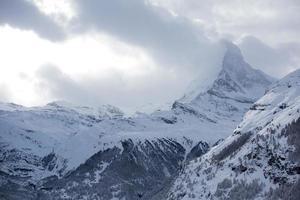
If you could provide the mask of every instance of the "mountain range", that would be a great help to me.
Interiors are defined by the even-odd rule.
[[[300,199],[299,189],[300,159],[299,149],[300,71],[294,72],[279,81],[252,67],[245,61],[239,48],[230,42],[224,42],[226,50],[219,72],[212,83],[205,87],[201,87],[201,81],[181,98],[174,102],[169,110],[158,110],[150,114],[141,113],[128,117],[119,109],[108,104],[97,108],[73,105],[66,102],[53,102],[41,107],[26,107],[9,103],[0,103],[0,199],[7,199],[126,199],[130,200],[141,199],[151,200],[166,199],[174,200],[185,199]]]

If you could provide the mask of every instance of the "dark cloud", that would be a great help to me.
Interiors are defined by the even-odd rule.
[[[162,66],[169,67],[179,66],[182,67],[188,67],[192,69],[196,68],[200,69],[208,66],[212,67],[217,63],[222,56],[223,50],[218,43],[214,43],[209,40],[200,29],[198,29],[188,20],[182,17],[176,17],[172,15],[165,9],[154,6],[147,1],[139,0],[114,0],[110,1],[100,0],[87,0],[83,1],[77,0],[75,6],[78,16],[73,23],[77,30],[90,30],[92,29],[109,34],[125,42],[142,47],[152,55]]]
[[[41,12],[39,10],[32,2],[24,0],[0,0],[0,24],[8,24],[11,26],[21,29],[28,30],[32,30],[42,37],[50,40],[55,41],[64,40],[65,36],[63,29],[55,23],[52,19]]]
[[[299,66],[300,47],[300,43],[284,43],[279,45],[275,48],[268,45],[258,39],[254,37],[248,36],[243,39],[240,45],[239,45],[247,61],[254,66],[259,68],[272,75],[278,77],[280,77],[293,70],[297,69]]]

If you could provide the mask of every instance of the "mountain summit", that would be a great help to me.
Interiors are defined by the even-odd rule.
[[[245,61],[239,48],[235,45],[227,42],[226,44],[227,50],[224,56],[222,65],[222,69],[217,79],[214,83],[212,87],[209,91],[212,94],[214,94],[222,98],[233,98],[238,101],[248,101],[252,102],[263,95],[265,88],[271,84],[274,80],[259,70],[254,69]]]
[[[215,122],[226,121],[226,124],[231,123],[234,121],[239,121],[243,115],[257,99],[263,95],[268,87],[275,80],[262,72],[262,71],[252,68],[244,59],[240,50],[237,46],[230,42],[224,41],[224,45],[226,49],[220,69],[220,71],[214,81],[207,87],[203,91],[203,86],[196,87],[173,105],[173,108],[177,109],[179,107],[187,107],[191,108],[195,111],[200,113]],[[198,80],[199,83],[202,83],[202,80]]]
[[[232,43],[225,40],[223,43],[226,49],[222,62],[221,66],[220,71],[215,79],[212,84],[205,88],[204,92],[200,87],[190,87],[194,89],[191,91],[181,99],[178,101],[187,102],[191,102],[195,103],[206,93],[221,98],[233,99],[240,102],[247,102],[252,103],[264,94],[265,90],[275,79],[270,77],[261,71],[253,68],[245,61],[243,56],[239,47]],[[203,85],[203,80],[196,80],[194,85]]]

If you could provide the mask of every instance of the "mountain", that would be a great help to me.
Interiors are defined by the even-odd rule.
[[[195,95],[191,98],[184,97],[173,103],[172,109],[164,111],[159,110],[151,114],[140,113],[133,117],[126,117],[118,108],[108,105],[97,108],[73,105],[65,102],[54,102],[42,107],[35,107],[29,108],[13,104],[0,104],[0,125],[1,129],[0,142],[0,197],[6,199],[98,199],[164,199],[175,178],[188,162],[204,154],[223,139],[230,135],[240,122],[244,114],[258,97],[262,95],[273,80],[263,73],[254,69],[245,62],[238,48],[229,42],[225,43],[227,49],[220,72],[211,86],[205,90],[194,91]]]
[[[196,87],[182,98],[178,102],[182,102],[196,110],[203,112],[215,121],[229,117],[238,120],[240,120],[243,114],[249,109],[249,105],[253,103],[264,94],[266,89],[275,79],[265,74],[259,70],[253,69],[244,59],[239,48],[231,43],[224,41],[224,44],[227,49],[223,59],[221,70],[211,85],[210,85],[203,90],[200,83],[193,83],[199,87]]]
[[[176,180],[171,190],[168,195],[168,199],[172,200],[187,199],[228,199],[232,200],[239,199],[288,199],[293,200],[300,199],[300,145],[300,70],[297,70],[271,86],[264,96],[254,103],[250,109],[245,115],[243,120],[239,126],[235,129],[234,133],[201,157],[190,162]]]

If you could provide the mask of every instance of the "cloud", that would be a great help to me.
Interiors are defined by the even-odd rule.
[[[174,1],[165,0],[161,1],[151,0],[147,1],[133,0],[126,1],[122,0],[106,1],[86,0],[88,1],[74,1],[78,19],[74,21],[77,30],[95,30],[106,33],[130,44],[141,46],[154,58],[161,67],[173,67],[186,68],[191,71],[196,72],[204,77],[212,76],[219,70],[218,66],[223,55],[223,49],[217,41],[223,38],[239,42],[244,36],[241,46],[247,60],[255,66],[274,76],[281,77],[299,66],[300,62],[297,58],[299,54],[297,47],[299,43],[300,25],[300,2],[292,0],[288,3],[282,0],[273,1],[269,0],[263,1],[252,0],[248,2],[241,2],[237,0],[224,1],[216,0],[204,2],[195,0],[187,1],[182,0]],[[251,37],[256,38],[251,41]],[[245,35],[250,36],[246,39]]]
[[[90,0],[82,1],[78,0],[75,4],[75,8],[77,13],[77,18],[72,22],[77,31],[94,30],[111,35],[121,40],[130,44],[139,46],[143,48],[163,67],[173,67],[190,68],[190,70],[199,70],[206,67],[205,72],[209,70],[207,66],[214,66],[219,63],[223,53],[223,50],[219,43],[210,41],[204,34],[201,29],[196,28],[191,21],[181,17],[177,17],[173,15],[165,9],[155,6],[146,1],[140,0],[124,0],[104,1]]]
[[[191,0],[187,1],[183,0],[150,0],[165,8],[171,9],[179,15],[194,20],[198,21],[201,26],[208,31],[215,37],[227,37],[234,40],[244,36],[245,35],[250,35],[258,38],[270,44],[275,44],[279,42],[296,41],[300,42],[298,37],[300,29],[300,0],[266,0],[262,1],[256,0],[243,1],[237,0],[215,0],[207,1]]]
[[[10,95],[11,97],[10,93],[5,84],[0,84],[0,101],[5,102],[10,100]]]
[[[149,74],[149,73],[134,79],[116,71],[105,78],[99,79],[91,75],[82,77],[79,79],[74,78],[63,72],[56,66],[49,64],[41,67],[36,74],[36,91],[48,99],[57,100],[64,100],[78,104],[85,105],[90,105],[97,106],[103,104],[111,104],[117,106],[130,113],[136,111],[136,107],[141,107],[149,103],[156,105],[160,105],[164,102],[173,101],[175,95],[178,99],[187,81],[184,77],[180,82],[177,73],[173,73],[168,70],[156,69],[159,70]]]
[[[246,60],[255,67],[257,67],[272,75],[277,77],[281,77],[286,74],[298,68],[300,63],[299,57],[300,53],[300,43],[284,43],[275,48],[268,45],[261,41],[257,38],[250,36],[244,38],[239,45],[243,53]]]
[[[170,9],[179,16],[195,21],[197,25],[201,27],[209,37],[218,38],[225,38],[239,43],[247,61],[254,66],[261,69],[274,76],[280,77],[300,67],[299,51],[300,37],[300,1],[296,0],[287,1],[283,0],[266,0],[262,1],[256,0],[243,1],[237,0],[227,0],[229,1],[217,0],[205,1],[191,0],[187,1],[183,0],[150,0],[157,5],[166,9]]]
[[[48,64],[49,65],[42,66],[37,72],[37,77],[41,79],[38,86],[43,89],[44,92],[53,97],[56,97],[69,100],[71,98],[78,100],[76,101],[80,101],[86,97],[84,93],[84,92],[78,84],[65,74],[59,70],[60,69],[52,65]]]
[[[59,41],[64,40],[66,36],[63,29],[57,24],[48,16],[42,13],[32,2],[25,0],[0,0],[0,24],[8,24],[11,26],[26,30],[32,30],[42,37],[54,41]]]

